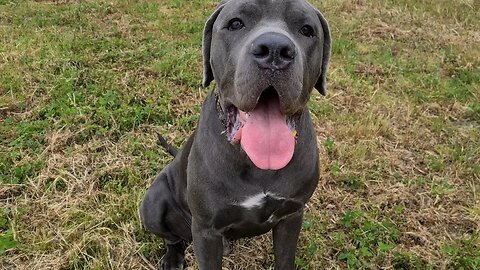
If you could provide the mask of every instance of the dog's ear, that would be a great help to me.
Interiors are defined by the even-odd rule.
[[[224,5],[223,0],[214,12],[207,21],[204,28],[203,37],[202,47],[203,53],[203,77],[202,86],[207,87],[210,83],[210,82],[214,80],[212,68],[210,62],[210,53],[212,37],[213,26],[215,21],[218,16]]]
[[[329,27],[328,23],[322,14],[318,10],[314,8],[317,13],[319,19],[321,23],[323,32],[323,56],[321,66],[321,72],[320,76],[315,85],[315,87],[322,95],[326,95],[326,77],[327,67],[330,60],[331,52],[331,36]]]

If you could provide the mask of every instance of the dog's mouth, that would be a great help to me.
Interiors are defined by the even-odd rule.
[[[277,170],[286,166],[292,160],[297,135],[296,126],[298,115],[288,116],[281,113],[279,97],[276,91],[273,87],[269,87],[261,94],[255,107],[253,110],[246,112],[232,106],[228,109],[227,118],[227,138],[233,144],[240,143],[243,149],[252,161],[258,168],[266,170]]]

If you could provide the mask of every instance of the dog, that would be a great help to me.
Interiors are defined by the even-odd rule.
[[[276,270],[294,269],[296,246],[302,224],[304,207],[316,188],[319,178],[319,157],[315,133],[307,105],[310,95],[315,87],[323,96],[326,90],[326,73],[331,51],[331,39],[328,23],[320,12],[305,0],[223,0],[206,22],[203,35],[203,84],[206,88],[212,81],[216,80],[216,87],[205,99],[197,128],[178,153],[170,148],[175,157],[159,174],[147,191],[139,209],[141,220],[146,230],[164,238],[167,250],[160,269],[183,269],[185,248],[192,240],[195,255],[201,270],[222,270],[222,255],[225,250],[224,245],[228,240],[259,235],[272,231]]]

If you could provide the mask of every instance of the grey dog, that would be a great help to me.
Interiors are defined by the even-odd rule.
[[[147,230],[164,238],[167,249],[161,269],[183,269],[185,247],[193,240],[194,252],[201,270],[220,270],[222,266],[222,256],[226,240],[259,235],[272,230],[276,270],[294,269],[296,247],[302,223],[304,207],[316,188],[319,178],[319,159],[315,133],[307,106],[311,92],[315,87],[323,96],[325,92],[327,64],[330,58],[331,42],[329,27],[322,14],[305,0],[232,0],[221,2],[205,24],[203,40],[203,52],[204,62],[203,85],[207,86],[215,79],[216,86],[203,103],[201,116],[196,130],[171,162],[162,170],[148,190],[140,207],[141,220]]]

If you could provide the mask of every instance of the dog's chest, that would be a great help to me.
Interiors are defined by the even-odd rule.
[[[216,214],[213,222],[216,229],[222,231],[225,236],[233,238],[246,237],[262,234],[269,230],[281,220],[289,216],[298,212],[302,209],[303,205],[300,201],[284,198],[276,194],[268,192],[253,194],[244,198],[243,199],[220,210]]]

